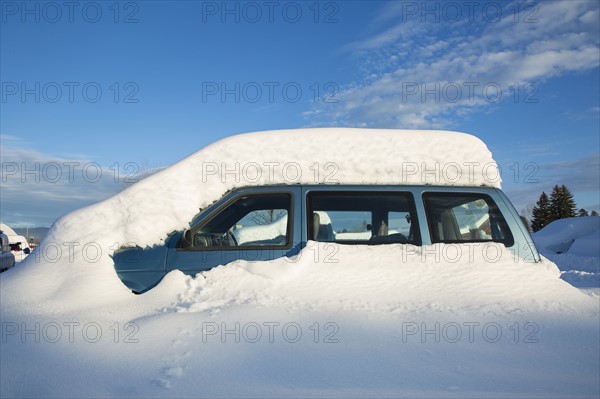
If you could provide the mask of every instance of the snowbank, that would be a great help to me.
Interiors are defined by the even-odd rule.
[[[468,309],[483,309],[487,312],[510,309],[510,312],[595,311],[594,301],[559,278],[560,272],[554,264],[546,260],[536,263],[523,261],[500,244],[437,244],[426,247],[396,244],[385,246],[342,245],[327,243],[309,242],[306,248],[296,257],[278,259],[268,262],[237,261],[202,273],[198,278],[185,277],[168,279],[156,288],[163,289],[172,284],[178,285],[179,296],[177,301],[169,310],[179,312],[222,310],[230,305],[242,303],[260,307],[282,307],[293,310],[337,311],[341,309],[404,314],[425,311],[453,312]]]
[[[576,238],[571,246],[568,251],[568,253],[586,257],[600,257],[600,229],[597,230],[589,234]],[[598,220],[598,224],[600,225],[600,220]]]
[[[512,312],[595,312],[595,301],[559,278],[560,272],[551,261],[525,262],[500,244],[484,243],[460,244],[437,244],[424,247],[396,244],[381,246],[351,246],[328,243],[310,242],[296,257],[263,262],[235,261],[200,274],[195,279],[176,271],[172,272],[154,289],[140,296],[131,295],[119,281],[113,282],[106,277],[96,282],[101,290],[86,284],[89,278],[84,273],[84,268],[73,267],[70,286],[62,285],[60,294],[53,291],[60,283],[50,267],[41,276],[29,275],[29,287],[23,287],[23,281],[14,277],[26,274],[27,268],[18,273],[7,272],[0,281],[3,306],[14,307],[26,312],[45,313],[68,312],[110,307],[129,308],[149,307],[146,311],[153,313],[157,306],[166,311],[181,312],[215,310],[220,311],[230,306],[242,303],[260,307],[283,307],[289,311],[302,310],[336,311],[341,310],[357,310],[381,313],[430,311],[453,312],[466,309],[505,310]],[[95,269],[88,269],[88,274],[98,278],[104,276]]]
[[[600,242],[592,238],[597,235],[600,228],[600,217],[596,216],[589,216],[587,217],[578,217],[561,219],[554,221],[539,231],[532,235],[536,243],[542,251],[551,251],[555,253],[563,253],[568,252],[575,255],[590,256],[599,256],[600,250]],[[584,239],[581,243],[574,245],[579,239]]]
[[[562,278],[579,287],[600,287],[600,217],[595,216],[579,217],[556,220],[531,236],[535,242],[541,254],[556,263],[562,272]]]

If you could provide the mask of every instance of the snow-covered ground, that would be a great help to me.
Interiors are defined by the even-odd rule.
[[[81,295],[76,303],[60,300],[61,293],[45,297],[11,289],[21,267],[2,275],[2,306],[1,397],[282,397],[400,397],[597,397],[599,386],[598,299],[586,295],[562,280],[552,262],[532,263],[516,262],[510,252],[498,246],[491,264],[489,252],[472,243],[463,254],[455,252],[456,246],[436,245],[426,249],[400,245],[378,246],[339,246],[311,242],[297,258],[255,263],[238,262],[213,269],[194,278],[172,271],[157,288],[137,297],[112,284],[103,286],[110,300]],[[42,285],[33,280],[32,289]]]
[[[0,397],[545,397],[598,397],[600,393],[599,300],[562,280],[557,266],[546,258],[540,263],[523,262],[501,245],[481,244],[350,246],[311,242],[295,257],[266,262],[234,262],[191,277],[174,270],[155,288],[139,297],[127,291],[116,275],[109,255],[122,243],[156,244],[173,229],[184,227],[196,211],[243,181],[227,175],[235,162],[259,164],[263,174],[271,171],[265,162],[297,162],[307,180],[313,180],[315,158],[321,167],[332,158],[340,171],[334,176],[340,182],[399,183],[394,140],[403,141],[404,149],[414,155],[410,162],[430,155],[429,161],[444,160],[451,153],[457,162],[494,163],[484,144],[468,137],[437,132],[414,144],[387,132],[352,132],[334,129],[310,131],[298,136],[273,137],[273,133],[241,136],[213,144],[179,163],[144,180],[104,202],[79,210],[59,220],[36,250],[25,261],[0,276]],[[246,151],[258,138],[268,143],[261,158]],[[276,171],[256,184],[282,183],[285,177]],[[480,177],[465,183],[498,185]],[[346,161],[348,153],[365,155],[359,160]],[[371,151],[373,142],[385,151]]]
[[[563,279],[580,288],[597,292],[600,285],[600,217],[595,216],[581,217],[562,219],[553,222],[541,230],[533,234],[532,236],[539,250],[543,255],[557,264],[561,271]]]

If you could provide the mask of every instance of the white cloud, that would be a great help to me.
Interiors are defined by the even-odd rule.
[[[585,23],[586,24],[592,24],[597,23],[600,19],[600,14],[599,10],[589,10],[591,11],[587,11],[584,15],[580,17],[581,22]]]
[[[57,218],[68,212],[111,196],[124,187],[123,179],[137,168],[134,167],[127,170],[117,170],[111,165],[102,165],[82,157],[60,157],[43,153],[31,148],[27,148],[22,141],[13,136],[2,135],[1,160],[1,171],[0,218],[2,222],[12,226],[48,226]],[[131,176],[134,181],[137,176]],[[144,169],[138,167],[137,171]]]
[[[392,43],[401,38],[412,28],[407,25],[396,25],[383,32],[380,33],[373,37],[363,41],[351,44],[347,46],[348,49],[361,50],[366,50],[370,49],[379,48],[385,45]]]
[[[534,9],[524,9],[524,3],[506,3],[500,21],[492,23],[474,11],[474,21],[459,21],[453,24],[443,19],[438,23],[415,12],[411,20],[402,15],[407,5],[387,5],[378,20],[383,26],[379,33],[347,46],[363,63],[365,79],[345,85],[340,91],[335,104],[316,104],[312,112],[305,113],[313,125],[337,123],[343,125],[356,126],[362,124],[384,127],[432,127],[452,125],[456,118],[483,107],[511,98],[511,86],[516,82],[523,85],[532,84],[570,72],[590,70],[600,65],[598,2],[571,1],[565,2],[539,2]],[[445,2],[438,6],[442,16]],[[429,2],[428,8],[435,9],[435,2]],[[517,15],[515,9],[521,10]]]

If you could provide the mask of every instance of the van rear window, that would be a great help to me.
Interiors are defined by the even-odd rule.
[[[488,195],[476,193],[450,193],[431,192],[423,194],[423,199],[427,216],[427,220],[432,243],[485,242],[489,241],[503,243],[508,247],[514,245],[514,239],[506,221],[493,200]]]

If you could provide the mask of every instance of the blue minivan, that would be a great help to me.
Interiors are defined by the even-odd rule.
[[[501,243],[522,259],[538,262],[540,257],[526,228],[506,195],[499,188],[489,187],[374,185],[311,185],[293,184],[245,187],[232,190],[211,206],[201,211],[190,223],[189,229],[171,233],[163,244],[149,248],[132,247],[119,249],[113,256],[116,272],[125,285],[134,292],[143,293],[157,285],[166,274],[173,270],[179,270],[190,276],[238,260],[265,261],[297,254],[309,240],[334,243],[341,245],[371,245],[404,244],[423,246],[439,243],[455,243],[492,242]]]

